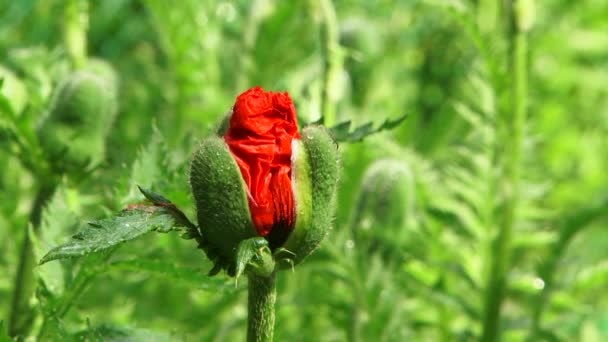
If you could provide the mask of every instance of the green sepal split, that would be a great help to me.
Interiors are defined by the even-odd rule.
[[[90,70],[86,68],[70,74],[59,84],[54,93],[49,109],[43,118],[37,130],[38,139],[45,152],[52,167],[59,172],[70,171],[76,171],[81,172],[95,167],[103,161],[105,154],[105,140],[110,131],[112,123],[117,111],[117,77],[109,65],[102,62],[95,62],[90,65]]]
[[[237,247],[241,241],[258,236],[251,218],[247,199],[246,186],[239,169],[226,144],[220,137],[214,136],[203,140],[193,158],[190,173],[190,182],[197,209],[199,228],[206,243],[203,248],[210,259],[216,263],[214,269],[215,273],[221,269],[225,269],[229,275],[236,275],[236,261]]]
[[[339,156],[336,143],[331,136],[326,128],[322,126],[309,126],[302,131],[299,146],[304,148],[298,149],[294,165],[294,185],[296,200],[296,227],[282,248],[294,254],[285,262],[279,263],[281,268],[290,268],[297,264],[314,251],[331,228],[336,206],[336,192],[339,176]]]

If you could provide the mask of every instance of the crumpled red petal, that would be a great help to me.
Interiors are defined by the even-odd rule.
[[[294,228],[295,218],[295,206],[291,180],[291,166],[292,144],[293,139],[299,138],[295,106],[287,93],[265,92],[261,87],[255,87],[238,96],[234,106],[229,128],[224,138],[232,153],[240,169],[248,189],[249,205],[253,221],[260,236],[267,236],[273,228],[290,230]]]

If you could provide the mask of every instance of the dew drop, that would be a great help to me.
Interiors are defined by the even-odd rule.
[[[536,289],[541,290],[545,287],[545,282],[540,278],[535,278],[533,281],[533,285]]]

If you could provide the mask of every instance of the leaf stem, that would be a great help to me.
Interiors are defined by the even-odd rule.
[[[519,0],[510,1],[509,21],[510,67],[512,71],[511,86],[511,115],[504,118],[504,122],[499,121],[501,125],[503,141],[499,145],[505,147],[503,176],[501,180],[501,187],[503,198],[503,206],[499,224],[499,230],[496,238],[493,243],[493,253],[490,268],[489,278],[485,290],[483,327],[482,332],[482,341],[495,341],[499,339],[500,329],[501,306],[505,296],[511,256],[512,232],[516,221],[520,194],[521,161],[522,163],[524,133],[527,105],[527,35],[524,28],[518,25],[518,17],[520,13],[516,8]]]
[[[33,269],[36,264],[28,229],[25,229],[23,240],[20,251],[19,261],[13,287],[14,291],[12,301],[8,327],[10,336],[14,337],[26,335],[31,327],[32,317],[29,306],[29,300],[33,293],[35,284]],[[35,233],[39,228],[44,206],[53,195],[56,185],[55,181],[50,181],[40,186],[33,202],[29,221]]]
[[[252,274],[248,275],[248,322],[247,341],[252,342],[267,342],[273,340],[275,317],[276,285],[276,273],[272,273],[269,277],[264,277]]]

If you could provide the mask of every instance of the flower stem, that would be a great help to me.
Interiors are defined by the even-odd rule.
[[[33,272],[36,262],[34,258],[31,241],[28,233],[28,229],[25,229],[20,252],[19,262],[13,286],[14,291],[11,306],[9,325],[9,334],[13,337],[26,335],[30,329],[33,318],[29,306],[29,300],[34,290],[35,281]],[[41,185],[34,200],[30,214],[30,222],[35,233],[40,225],[42,215],[42,211],[46,203],[51,197],[55,189],[55,182]]]
[[[248,278],[249,279],[248,288],[248,322],[247,341],[251,342],[272,341],[273,337],[275,318],[276,284],[276,274],[272,273],[269,277],[264,277],[251,274]]]
[[[498,234],[493,244],[493,252],[490,268],[490,275],[485,289],[483,330],[482,331],[482,341],[499,341],[501,306],[505,296],[511,256],[512,232],[516,222],[520,192],[521,165],[523,152],[523,145],[527,103],[527,31],[518,25],[520,11],[516,8],[518,0],[511,0],[509,10],[509,21],[510,67],[512,71],[511,86],[511,115],[506,116],[500,127],[503,139],[500,145],[504,147],[504,172],[501,181],[501,187],[503,199],[502,215],[500,219]]]
[[[236,87],[235,92],[239,93],[248,88],[252,71],[254,70],[255,62],[252,53],[255,49],[255,45],[260,25],[264,19],[265,15],[260,15],[260,12],[264,12],[263,6],[267,6],[264,1],[256,0],[251,2],[243,31],[241,37],[238,70],[235,83]]]
[[[79,69],[85,64],[87,56],[87,42],[86,38],[88,26],[88,2],[81,0],[70,0],[66,2],[64,10],[64,43],[73,67]]]
[[[321,18],[320,36],[321,38],[321,51],[323,62],[323,81],[321,99],[321,107],[323,124],[329,127],[336,123],[336,116],[337,108],[336,108],[338,80],[343,63],[343,57],[341,49],[340,51],[338,24],[336,13],[331,0],[319,0],[319,7]]]

